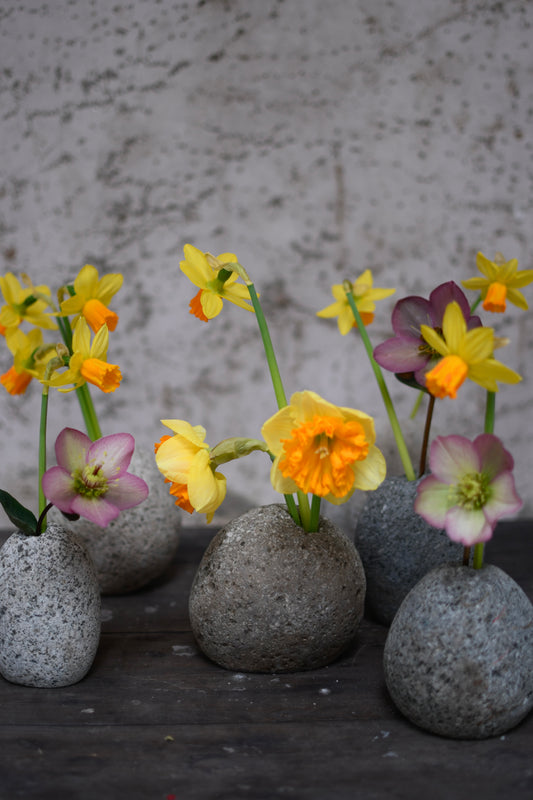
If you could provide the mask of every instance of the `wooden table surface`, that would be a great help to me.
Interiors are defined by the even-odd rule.
[[[531,800],[533,796],[533,714],[506,735],[483,741],[452,741],[420,731],[399,715],[386,694],[382,673],[382,651],[387,629],[365,619],[354,645],[333,665],[316,671],[274,675],[233,673],[210,663],[196,648],[186,613],[188,593],[197,564],[215,529],[183,529],[178,556],[168,572],[151,587],[126,596],[102,598],[103,635],[93,668],[80,684],[60,689],[31,689],[0,680],[0,800],[109,800],[184,800],[288,798],[294,800],[429,798],[433,800]],[[531,521],[502,523],[487,548],[487,561],[505,568],[533,600],[533,542]]]

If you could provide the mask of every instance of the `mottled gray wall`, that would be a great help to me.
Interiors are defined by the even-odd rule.
[[[253,317],[233,306],[207,325],[188,315],[188,301],[195,291],[177,268],[186,241],[214,253],[232,249],[251,272],[262,295],[288,392],[311,387],[333,401],[377,414],[379,441],[387,448],[387,427],[378,393],[357,337],[339,337],[335,323],[317,319],[314,312],[330,302],[330,285],[371,266],[378,286],[397,286],[397,295],[428,292],[439,282],[474,275],[476,251],[519,258],[521,268],[531,268],[533,58],[531,2],[391,0],[209,0],[113,2],[106,0],[4,0],[0,14],[1,105],[0,216],[2,270],[23,271],[53,287],[74,276],[87,261],[103,271],[122,271],[126,282],[114,304],[121,317],[108,357],[121,366],[125,380],[113,396],[93,392],[105,433],[128,429],[147,447],[164,432],[158,419],[175,416],[206,425],[210,444],[230,435],[256,435],[275,405]],[[532,432],[530,347],[533,337],[533,316],[514,309],[495,322],[499,333],[512,337],[504,361],[524,375],[523,384],[500,391],[496,429],[516,456],[519,488],[531,513]],[[33,505],[39,396],[36,384],[22,398],[0,393],[1,485]],[[468,384],[456,400],[438,403],[434,432],[480,432],[485,393]],[[266,457],[257,454],[225,469],[231,489],[251,504],[277,498],[269,487]],[[51,399],[50,442],[64,423],[82,427],[74,394]],[[388,334],[393,298],[383,302],[371,331],[375,344]],[[415,397],[391,379],[389,383],[401,417],[407,417]],[[11,360],[4,350],[0,365],[6,370]]]

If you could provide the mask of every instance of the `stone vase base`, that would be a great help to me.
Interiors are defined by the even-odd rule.
[[[501,734],[518,724],[533,707],[533,606],[523,591],[505,572],[494,566],[486,565],[481,569],[450,565],[437,568],[424,577],[404,600],[390,628],[384,650],[384,667],[386,684],[392,699],[400,711],[413,723],[424,729],[450,738],[465,739],[480,739]]]
[[[355,637],[364,610],[365,578],[361,561],[353,545],[341,531],[325,519],[321,520],[318,533],[307,533],[297,526],[283,506],[271,505],[252,510],[227,524],[214,538],[205,553],[193,582],[189,603],[190,621],[197,643],[206,656],[225,668],[249,672],[284,672],[313,669],[326,665],[339,656]]]
[[[100,637],[100,591],[94,566],[82,543],[68,530],[51,522],[41,536],[29,536],[17,531],[10,536],[0,550],[0,673],[10,682],[33,687],[60,687],[76,683],[84,677],[93,663]]]

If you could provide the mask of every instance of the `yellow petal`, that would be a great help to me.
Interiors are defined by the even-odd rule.
[[[472,365],[490,357],[494,349],[494,332],[492,328],[478,327],[469,331],[466,335],[459,350],[459,355],[465,360],[467,364]]]
[[[465,320],[459,304],[455,301],[453,301],[447,305],[444,313],[442,327],[443,333],[443,337],[450,353],[457,353],[459,350],[463,341],[467,330]]]
[[[202,448],[209,449],[209,447],[204,441],[206,434],[206,429],[200,425],[193,426],[185,420],[175,419],[165,419],[160,422],[174,432],[187,439],[191,442]]]
[[[221,311],[223,306],[223,302],[219,295],[209,290],[206,290],[201,292],[200,300],[203,312],[208,319],[214,319]]]
[[[99,282],[95,299],[99,300],[102,304],[107,306],[112,298],[120,289],[123,283],[123,276],[119,273],[112,273],[103,276]]]
[[[434,350],[444,356],[448,354],[449,350],[447,344],[441,336],[432,328],[426,325],[421,325],[421,333],[424,339],[430,346]]]
[[[367,457],[364,461],[356,462],[353,466],[355,476],[354,489],[358,489],[364,491],[373,491],[382,483],[386,475],[386,461],[381,451],[373,445],[369,450]]]
[[[74,292],[85,299],[88,299],[95,296],[98,284],[98,271],[93,265],[85,265],[80,271],[74,282]]]
[[[205,288],[207,282],[213,278],[213,271],[207,261],[205,254],[197,248],[187,243],[184,248],[184,252],[185,260],[180,262],[180,268],[193,284],[201,288]]]
[[[528,310],[528,304],[524,296],[518,289],[514,288],[510,285],[508,285],[507,290],[507,296],[509,301],[519,308],[523,310]]]
[[[522,377],[517,373],[500,362],[494,359],[488,359],[478,364],[471,366],[469,370],[469,378],[473,381],[489,391],[498,391],[497,381],[504,383],[515,384],[521,381]]]
[[[281,441],[289,438],[295,426],[291,406],[286,406],[277,412],[265,422],[261,429],[261,433],[270,451],[276,456],[280,454],[282,450]]]
[[[164,476],[173,482],[180,483],[187,483],[190,469],[192,463],[199,450],[197,445],[184,437],[177,435],[161,443],[155,455],[155,459],[159,470]]]
[[[97,332],[90,348],[90,357],[93,358],[105,361],[107,356],[107,352],[109,340],[109,333],[106,323]],[[79,321],[76,326],[78,328]]]
[[[73,333],[72,346],[73,352],[80,353],[85,357],[89,357],[91,349],[90,336],[90,330],[86,320],[81,316],[76,323]]]
[[[193,459],[190,467],[187,484],[190,502],[197,512],[210,514],[215,511],[224,499],[226,491],[226,482],[224,476],[220,473],[214,474],[209,464],[209,454],[205,451],[199,451]]]

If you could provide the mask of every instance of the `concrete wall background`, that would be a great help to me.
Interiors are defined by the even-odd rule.
[[[396,298],[415,292],[426,296],[439,282],[475,275],[475,252],[518,258],[521,269],[531,268],[533,61],[533,3],[400,0],[232,0],[143,0],[111,3],[106,0],[5,0],[0,11],[1,110],[0,143],[0,249],[2,271],[27,272],[35,282],[58,286],[90,262],[102,272],[122,271],[126,283],[113,304],[121,320],[111,340],[109,360],[122,366],[123,385],[111,396],[93,392],[104,433],[127,429],[147,448],[165,432],[158,420],[173,416],[206,426],[210,444],[230,435],[259,436],[260,425],[276,408],[253,316],[228,304],[218,318],[205,325],[188,314],[188,303],[195,291],[177,267],[186,241],[211,252],[234,251],[254,276],[269,322],[288,393],[310,387],[332,401],[376,414],[378,442],[389,453],[389,434],[379,395],[357,336],[340,338],[335,323],[315,318],[315,312],[330,302],[330,285],[372,267],[376,286],[397,286],[396,297],[382,302],[370,332],[375,344],[390,334],[390,313]],[[530,515],[533,429],[531,411],[533,316],[513,308],[503,316],[484,320],[513,341],[499,357],[525,377],[518,387],[503,386],[497,400],[497,431],[515,456],[519,489]],[[35,507],[39,390],[34,384],[22,398],[0,393],[0,485]],[[456,400],[439,402],[433,432],[479,433],[483,425],[484,391],[468,384]],[[279,499],[270,488],[266,458],[258,453],[225,469],[230,490],[251,505]],[[51,396],[49,443],[65,424],[83,428],[75,395]],[[401,419],[409,414],[415,396],[391,379],[389,383]],[[417,441],[422,420],[406,425]],[[0,354],[2,372],[12,363],[6,350]]]

